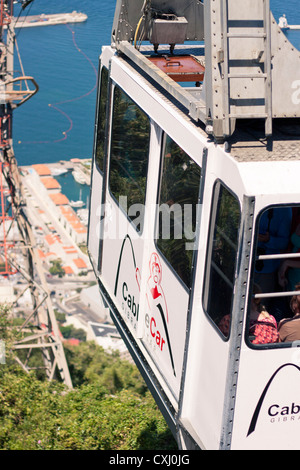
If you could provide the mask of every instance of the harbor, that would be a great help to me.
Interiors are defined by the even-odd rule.
[[[72,326],[85,332],[87,341],[94,341],[107,350],[118,350],[122,357],[131,360],[128,352],[116,329],[111,323],[108,310],[103,303],[96,283],[94,273],[86,249],[88,204],[88,197],[90,182],[90,167],[91,159],[81,159],[75,158],[68,161],[62,160],[55,163],[41,163],[19,167],[26,198],[26,210],[31,222],[38,255],[47,283],[53,305],[56,310],[65,315],[64,326]],[[29,292],[23,293],[26,283],[20,273],[16,272],[12,275],[10,284],[2,275],[0,282],[0,296],[2,302],[15,303],[15,312],[17,316],[24,312],[29,315],[32,308],[32,300]],[[24,261],[15,224],[13,224],[8,237],[10,242],[15,244],[13,257],[14,263],[24,269]],[[75,201],[70,200],[67,195],[77,194],[79,187],[79,199]],[[79,344],[80,340],[73,338],[69,341],[73,344]],[[74,177],[74,173],[79,177],[79,184]]]
[[[16,18],[12,18],[12,23],[15,28],[36,27],[41,26],[47,26],[64,24],[73,23],[78,23],[85,22],[88,18],[87,14],[75,11],[71,12],[73,13],[48,14],[43,14],[24,17]]]
[[[36,214],[36,221],[34,224],[43,240],[42,245],[45,245],[42,250],[46,256],[49,251],[53,252],[54,244],[60,251],[55,254],[64,260],[63,265],[68,266],[68,255],[65,259],[64,253],[61,250],[61,244],[73,246],[72,254],[76,252],[82,255],[80,247],[86,244],[88,200],[90,178],[89,159],[72,159],[69,161],[61,161],[57,163],[43,164],[37,164],[20,167],[24,185],[35,200],[33,207]],[[68,269],[69,272],[77,273],[81,270],[76,268],[71,258],[72,270]],[[89,259],[84,255],[86,267],[89,265]],[[81,183],[77,182],[74,177],[74,172],[80,179]]]

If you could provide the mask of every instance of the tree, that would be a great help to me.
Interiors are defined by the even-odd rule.
[[[67,392],[61,384],[39,381],[35,378],[33,373],[28,374],[19,370],[4,372],[0,369],[0,449],[5,450],[116,450],[175,449],[176,445],[161,415],[149,393],[142,397],[138,396],[127,390],[123,390],[116,395],[108,394],[106,389],[95,384],[88,384]]]
[[[65,274],[65,272],[62,266],[62,262],[61,259],[56,259],[58,260],[52,260],[51,263],[52,265],[49,270],[50,274],[54,275],[58,275],[59,278],[63,277]]]
[[[86,339],[86,333],[83,329],[79,328],[80,329],[76,328],[72,325],[62,326],[61,324],[60,329],[60,330],[62,334],[65,339],[74,338],[78,339],[81,341],[85,341]]]
[[[66,352],[74,387],[71,391],[60,383],[38,379],[34,371],[27,373],[17,363],[8,361],[0,366],[0,450],[133,450],[175,450],[177,446],[164,420],[135,365],[121,359],[118,353],[109,354],[93,342],[85,342],[76,347],[68,346]],[[0,337],[9,345],[13,344],[17,333],[13,328],[9,309],[0,306]]]

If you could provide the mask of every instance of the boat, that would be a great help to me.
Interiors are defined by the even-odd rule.
[[[56,168],[51,169],[51,174],[54,176],[60,176],[65,174],[68,173],[68,169],[63,168],[59,168],[55,167]]]
[[[75,208],[80,208],[84,206],[85,204],[84,202],[80,200],[76,201],[71,200],[70,203],[71,206]]]
[[[72,173],[73,176],[76,182],[78,182],[80,184],[86,184],[85,178],[83,174],[78,170],[74,170]]]
[[[110,41],[101,47],[95,121],[87,245],[89,255],[102,297],[119,332],[155,399],[181,450],[255,450],[300,449],[300,389],[299,333],[294,337],[283,335],[277,325],[281,318],[293,317],[289,299],[300,296],[300,287],[293,282],[292,275],[300,278],[299,270],[291,270],[291,260],[300,263],[299,241],[300,215],[300,113],[299,52],[288,40],[272,14],[268,0],[144,0],[117,0]],[[283,331],[296,323],[283,322]]]
[[[80,208],[84,206],[85,204],[82,200],[82,190],[80,190],[79,200],[76,201],[72,200],[70,202],[71,207],[78,208]]]
[[[71,13],[49,14],[43,14],[24,17],[14,18],[12,20],[12,25],[16,28],[36,27],[41,26],[47,26],[64,24],[73,23],[78,23],[87,21],[88,17],[85,13],[74,11]]]

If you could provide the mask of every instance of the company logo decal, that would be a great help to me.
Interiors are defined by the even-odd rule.
[[[296,365],[291,363],[287,363],[277,369],[268,382],[258,402],[256,407],[248,430],[247,437],[251,435],[255,430],[259,415],[264,401],[267,393],[273,381],[279,372],[283,369],[287,367],[295,367],[300,373],[300,368]],[[268,410],[269,417],[276,417],[279,412],[282,416],[289,414],[297,414],[300,410],[300,406],[293,403],[292,402],[291,406],[287,406],[281,407],[277,404],[271,405]]]
[[[125,279],[122,284],[122,290],[121,288],[122,298],[122,304],[124,312],[129,320],[130,317],[132,325],[133,323],[135,328],[138,320],[139,314],[139,305],[136,301],[135,296],[131,292]],[[119,280],[123,254],[126,243],[129,243],[130,251],[132,258],[133,265],[135,270],[135,274],[136,286],[138,287],[138,291],[140,291],[140,284],[139,271],[136,265],[136,260],[133,246],[131,238],[127,234],[123,241],[120,253],[115,282],[114,295],[117,297]]]
[[[167,345],[174,376],[176,375],[172,351],[167,325],[169,320],[167,305],[163,289],[161,285],[162,275],[162,268],[158,253],[152,253],[149,264],[150,275],[147,282],[147,302],[150,313],[150,316],[146,313],[146,327],[150,328],[150,334],[155,340],[157,345],[162,352],[165,344]],[[158,318],[157,317],[157,310],[159,313],[158,317],[162,320],[163,331],[159,331],[157,327]]]
[[[121,264],[124,248],[127,239],[130,244],[132,255],[134,266],[136,269],[136,261],[133,246],[131,239],[129,236],[130,235],[126,235],[123,241],[120,253],[118,265],[117,269],[117,273],[115,283],[114,293],[115,297],[117,295],[117,291],[119,278]]]
[[[153,253],[150,258],[149,265],[150,274],[147,281],[146,292],[146,304],[145,325],[149,334],[149,338],[159,352],[164,353],[167,349],[174,376],[176,376],[175,367],[168,329],[169,318],[166,299],[161,283],[162,279],[162,266],[159,257],[157,253]],[[123,279],[120,275],[122,260],[124,249],[127,243],[129,244],[129,250],[131,253],[133,264],[135,271],[135,285],[140,293],[140,287],[141,278],[139,269],[136,264],[136,259],[131,238],[127,234],[123,241],[120,253],[117,270],[114,289],[114,295],[117,296],[119,284],[120,287],[119,291],[122,296],[122,307],[128,319],[130,318],[132,323],[134,322],[135,328],[139,317],[139,303],[131,291],[129,286],[133,286],[129,279]]]

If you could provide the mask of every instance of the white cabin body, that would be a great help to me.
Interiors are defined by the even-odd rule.
[[[259,258],[265,264],[262,269],[257,265],[259,232],[269,208],[272,215],[267,231],[282,216],[279,229],[282,245],[273,250],[271,256],[277,267],[287,256],[292,224],[300,207],[300,128],[298,119],[288,126],[280,121],[273,131],[272,149],[257,137],[259,130],[247,123],[223,144],[217,144],[206,132],[202,125],[194,121],[170,94],[159,86],[125,55],[119,54],[113,46],[103,47],[100,61],[88,241],[88,249],[101,292],[113,319],[182,449],[298,449],[300,424],[300,355],[297,341],[279,342],[276,337],[266,343],[256,344],[251,327],[253,298],[272,303],[278,312],[278,301],[286,303],[294,293],[278,288],[277,280],[271,290],[254,292],[254,285],[270,260]],[[281,311],[275,321],[286,317],[286,311]]]

